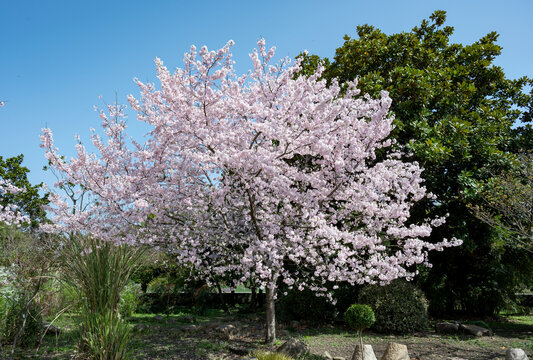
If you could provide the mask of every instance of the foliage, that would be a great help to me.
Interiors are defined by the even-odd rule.
[[[360,332],[371,327],[375,323],[376,319],[373,311],[371,307],[367,305],[361,304],[353,304],[346,310],[344,314],[344,318],[351,328]]]
[[[43,325],[40,306],[26,297],[20,297],[17,299],[7,299],[5,302],[5,309],[2,309],[2,302],[0,299],[0,311],[5,311],[0,319],[0,342],[12,344],[17,336],[17,333],[23,329],[17,341],[17,346],[26,347],[35,346],[39,342],[43,329]],[[26,319],[23,327],[24,318]],[[30,307],[26,308],[28,304],[28,302]]]
[[[417,331],[422,331],[426,329],[428,324],[428,304],[423,292],[412,284],[402,280],[397,280],[388,285],[384,286],[370,285],[364,288],[361,292],[359,298],[359,303],[370,304],[375,314],[375,322],[372,328],[378,332],[382,333],[411,334]]]
[[[287,290],[286,294],[280,295],[277,305],[277,314],[279,318],[285,321],[296,320],[306,320],[314,322],[328,322],[333,320],[335,316],[335,306],[325,297],[317,297],[313,291],[306,289],[299,291],[297,289]]]
[[[533,155],[529,154],[523,154],[518,158],[518,165],[505,172],[500,173],[489,180],[480,193],[485,203],[478,205],[472,206],[472,210],[479,219],[502,232],[506,240],[513,245],[533,251]]]
[[[24,156],[22,154],[17,156],[5,159],[0,155],[0,181],[6,181],[21,190],[23,190],[15,193],[7,194],[0,192],[0,206],[14,205],[21,211],[22,215],[26,216],[30,219],[31,223],[34,227],[40,222],[46,221],[46,213],[42,207],[48,203],[48,195],[44,194],[42,197],[39,193],[43,184],[31,185],[27,177],[29,171],[26,167],[22,166]]]
[[[65,242],[61,258],[64,280],[76,289],[78,295],[81,299],[82,322],[79,348],[94,359],[115,360],[128,358],[127,346],[129,339],[129,331],[127,323],[119,314],[121,295],[128,283],[132,274],[136,267],[143,250],[122,245],[118,247],[111,243],[88,236],[73,233]],[[134,289],[132,288],[124,294],[123,309],[125,314],[133,308]]]
[[[83,315],[83,325],[80,345],[80,349],[92,359],[97,360],[125,360],[131,358],[131,349],[128,348],[130,331],[127,323],[119,317],[117,312],[113,310],[104,311],[102,312],[88,312]]]
[[[259,360],[293,360],[293,358],[287,355],[282,353],[272,352],[260,351],[256,351],[258,352],[254,352],[253,356]]]
[[[118,306],[118,311],[122,318],[128,318],[136,311],[140,301],[140,296],[142,293],[141,289],[141,285],[130,281],[124,288],[121,292],[120,296],[120,300]]]
[[[464,246],[451,250],[444,255],[436,253],[430,254],[430,261],[434,266],[424,278],[424,288],[432,300],[443,304],[437,308],[442,312],[462,311],[474,314],[493,314],[502,304],[505,297],[509,297],[526,282],[533,269],[528,254],[517,252],[509,247],[500,250],[501,239],[471,213],[468,207],[483,204],[479,184],[512,165],[514,156],[508,151],[524,151],[531,142],[531,96],[524,91],[533,83],[526,76],[516,80],[507,79],[501,67],[493,64],[502,50],[496,43],[498,35],[493,31],[472,44],[466,45],[450,42],[454,28],[446,25],[446,12],[436,11],[411,31],[388,35],[370,25],[358,26],[356,39],[346,35],[342,46],[337,49],[333,60],[324,62],[325,69],[323,77],[335,87],[335,79],[347,86],[351,80],[358,78],[358,88],[374,97],[382,90],[388,91],[392,100],[390,111],[396,117],[392,137],[425,169],[422,175],[430,192],[436,195],[438,200],[422,201],[413,207],[411,221],[418,221],[429,216],[449,214],[445,225],[432,233],[429,241],[436,241],[444,236],[454,236],[464,241]],[[302,54],[304,75],[312,74],[323,60],[315,55]],[[489,306],[483,303],[483,299],[498,291],[502,294]],[[513,264],[518,259],[525,268],[520,269]],[[480,297],[469,296],[472,292],[487,294]],[[463,281],[465,275],[470,275],[469,282]]]

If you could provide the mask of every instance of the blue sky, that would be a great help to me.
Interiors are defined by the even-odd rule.
[[[355,35],[355,26],[367,23],[379,28],[387,34],[410,30],[437,9],[448,11],[448,24],[455,27],[454,42],[473,43],[487,33],[494,30],[500,34],[499,42],[504,51],[496,61],[512,79],[524,75],[533,76],[533,28],[527,25],[533,12],[533,2],[529,0],[515,1],[469,0],[366,1],[344,0],[318,1],[309,0],[233,1],[110,1],[0,0],[0,100],[8,101],[0,110],[0,156],[9,157],[24,153],[32,184],[44,181],[52,185],[54,179],[42,170],[45,160],[39,145],[40,128],[48,126],[52,129],[58,147],[63,154],[73,155],[74,133],[87,142],[90,127],[98,127],[99,120],[93,106],[113,102],[117,93],[119,103],[125,103],[127,94],[138,94],[132,79],[136,77],[143,81],[154,81],[154,57],[160,57],[170,69],[181,66],[184,52],[193,44],[217,49],[231,39],[236,42],[233,52],[238,72],[245,72],[250,66],[249,53],[261,37],[277,48],[277,55],[293,57],[305,49],[320,56],[333,57],[335,49],[341,45],[344,34]]]

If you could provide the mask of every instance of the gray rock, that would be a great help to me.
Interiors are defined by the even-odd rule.
[[[196,325],[192,324],[190,325],[186,325],[179,328],[179,330],[183,332],[190,333],[196,332],[200,328]]]
[[[249,350],[248,348],[239,346],[237,345],[231,344],[228,346],[228,350],[234,354],[243,356],[248,355],[250,351]]]
[[[323,355],[323,357],[329,360],[332,360],[333,358],[329,353],[328,351],[325,351]]]
[[[215,331],[218,337],[228,340],[232,339],[235,335],[237,335],[238,330],[234,325],[230,324],[226,324],[224,325],[220,325],[215,328]]]
[[[353,354],[351,360],[377,360],[376,356],[373,350],[372,345],[366,344],[364,346],[364,359],[363,356],[363,350],[362,352],[361,347],[358,343],[356,346]]]
[[[517,348],[509,348],[511,349],[507,349],[505,359],[508,360],[528,360],[528,358],[526,354],[523,349]]]
[[[43,326],[43,328],[47,335],[60,335],[62,331],[60,328],[54,325],[46,323],[44,323]]]
[[[402,344],[391,342],[389,342],[385,351],[382,357],[381,356],[381,360],[410,360],[410,358],[408,354],[407,346]]]
[[[282,344],[276,351],[276,352],[285,354],[294,358],[297,358],[304,355],[308,353],[309,351],[308,347],[306,343],[300,340],[294,339],[290,339]]]
[[[465,324],[461,324],[459,327],[460,331],[465,334],[479,337],[482,336],[491,336],[493,335],[491,330],[475,325]]]
[[[435,330],[437,333],[444,334],[455,334],[457,333],[459,329],[459,325],[455,323],[443,322],[435,324]]]
[[[133,327],[133,331],[136,332],[142,332],[148,328],[149,327],[145,324],[137,324]]]
[[[165,318],[161,315],[157,315],[153,317],[153,320],[157,321],[161,321]]]

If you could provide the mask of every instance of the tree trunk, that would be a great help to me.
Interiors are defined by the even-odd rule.
[[[230,311],[228,307],[219,282],[217,281],[219,280],[215,280],[216,285],[219,297],[219,300],[223,308],[223,309],[226,314],[230,314]]]
[[[274,284],[266,288],[266,344],[273,344],[276,339],[276,335],[275,304],[275,289]]]

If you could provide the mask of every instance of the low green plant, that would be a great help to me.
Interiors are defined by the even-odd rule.
[[[120,296],[120,300],[118,306],[118,310],[122,318],[126,319],[130,317],[136,311],[138,306],[139,306],[141,293],[142,295],[141,285],[133,282],[129,282],[124,288]]]
[[[407,335],[412,334],[417,331],[422,331],[426,329],[428,324],[428,303],[422,291],[410,283],[404,280],[396,280],[385,286],[373,285],[369,285],[362,289],[359,296],[359,302],[369,304],[374,311],[376,319],[372,329],[381,333],[390,333]]]
[[[109,311],[102,313],[87,313],[83,315],[83,327],[80,345],[80,350],[87,355],[92,360],[117,360],[128,359],[132,356],[128,347],[130,331],[128,324],[122,319],[116,311]]]
[[[371,307],[367,305],[361,304],[353,304],[345,311],[344,316],[345,321],[347,322],[352,329],[356,330],[359,337],[359,340],[362,353],[364,354],[364,348],[362,338],[362,332],[366,329],[373,325],[376,319],[373,311]]]
[[[258,351],[253,354],[253,356],[259,360],[293,360],[293,358],[285,354],[281,353],[272,352]]]
[[[31,301],[30,300],[28,309],[27,309],[29,298],[21,297],[14,301],[4,301],[5,307],[4,312],[2,315],[2,326],[0,339],[7,343],[12,343],[20,330],[23,328],[22,332],[18,338],[18,345],[21,347],[27,347],[36,345],[38,342],[43,330],[43,325],[40,308],[35,302]]]

